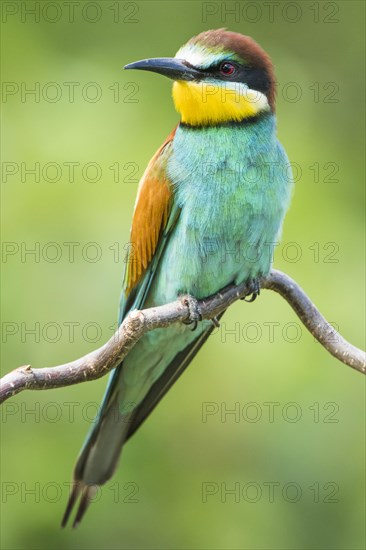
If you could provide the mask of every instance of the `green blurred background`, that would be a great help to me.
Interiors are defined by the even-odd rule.
[[[253,36],[273,57],[278,79],[278,133],[289,156],[301,169],[274,264],[298,280],[328,319],[355,345],[364,346],[364,30],[364,2],[102,2],[3,2],[2,65],[3,93],[3,184],[2,374],[24,363],[39,367],[59,364],[90,352],[111,336],[116,320],[125,253],[137,182],[151,156],[178,121],[171,99],[171,82],[155,74],[122,73],[122,65],[142,58],[172,55],[191,36],[209,28],[225,27]],[[43,548],[131,548],[356,549],[364,547],[364,382],[362,376],[336,361],[302,329],[290,307],[274,293],[266,292],[253,304],[237,303],[227,312],[223,326],[211,339],[179,381],[124,450],[120,467],[77,531],[59,529],[75,459],[105,387],[105,380],[47,392],[25,392],[4,404],[1,421],[2,482],[1,545],[4,549]],[[40,177],[24,172],[39,163]],[[236,408],[237,415],[225,415],[225,410]],[[35,95],[24,93],[34,87]]]

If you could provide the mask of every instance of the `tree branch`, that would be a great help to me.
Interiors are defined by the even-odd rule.
[[[110,340],[100,348],[74,361],[59,366],[48,368],[34,369],[29,365],[21,367],[4,376],[0,381],[0,403],[24,390],[43,390],[62,387],[92,380],[102,377],[121,362],[140,338],[147,332],[157,328],[165,328],[174,323],[189,321],[190,313],[182,298],[174,302],[161,306],[130,313]],[[261,288],[275,291],[288,302],[310,333],[335,357],[345,364],[362,373],[366,373],[365,353],[348,342],[328,323],[298,284],[286,274],[273,269],[268,277],[261,279]],[[251,293],[247,283],[236,286],[232,285],[212,296],[197,302],[203,319],[212,319],[237,300]]]

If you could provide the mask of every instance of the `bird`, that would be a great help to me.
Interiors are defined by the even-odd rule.
[[[123,69],[149,71],[173,79],[172,96],[180,120],[150,161],[139,183],[130,232],[130,246],[126,263],[120,307],[119,324],[133,310],[161,305],[186,296],[193,296],[187,303],[190,313],[190,322],[150,331],[141,338],[121,363],[112,371],[98,416],[81,450],[74,471],[73,487],[62,522],[64,527],[78,501],[73,527],[80,523],[97,489],[111,478],[119,462],[122,448],[183,372],[208,338],[219,319],[196,326],[199,319],[196,301],[214,294],[229,285],[247,282],[255,299],[260,290],[260,279],[268,274],[271,268],[274,248],[280,237],[285,214],[290,204],[293,182],[288,156],[277,138],[275,100],[276,83],[272,61],[260,45],[248,36],[221,28],[203,32],[192,38],[179,49],[175,57],[146,59],[128,64]]]

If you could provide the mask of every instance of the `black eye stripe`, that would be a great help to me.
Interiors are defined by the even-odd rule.
[[[209,79],[233,82],[240,82],[246,84],[249,88],[260,92],[266,94],[269,92],[271,86],[271,82],[268,74],[265,68],[252,66],[248,65],[244,65],[230,59],[224,60],[204,69],[191,65],[189,62],[185,61],[186,65],[194,68],[201,73],[201,74],[198,80],[204,80]],[[224,63],[228,63],[236,67],[232,74],[227,75],[222,73],[220,69]]]

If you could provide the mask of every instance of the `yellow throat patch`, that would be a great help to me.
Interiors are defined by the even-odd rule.
[[[213,82],[179,81],[175,81],[173,85],[173,98],[176,109],[181,115],[182,122],[193,126],[208,126],[232,121],[237,122],[256,116],[260,112],[270,110],[266,96],[260,92],[247,88],[244,84],[237,82],[223,82],[219,84]]]

